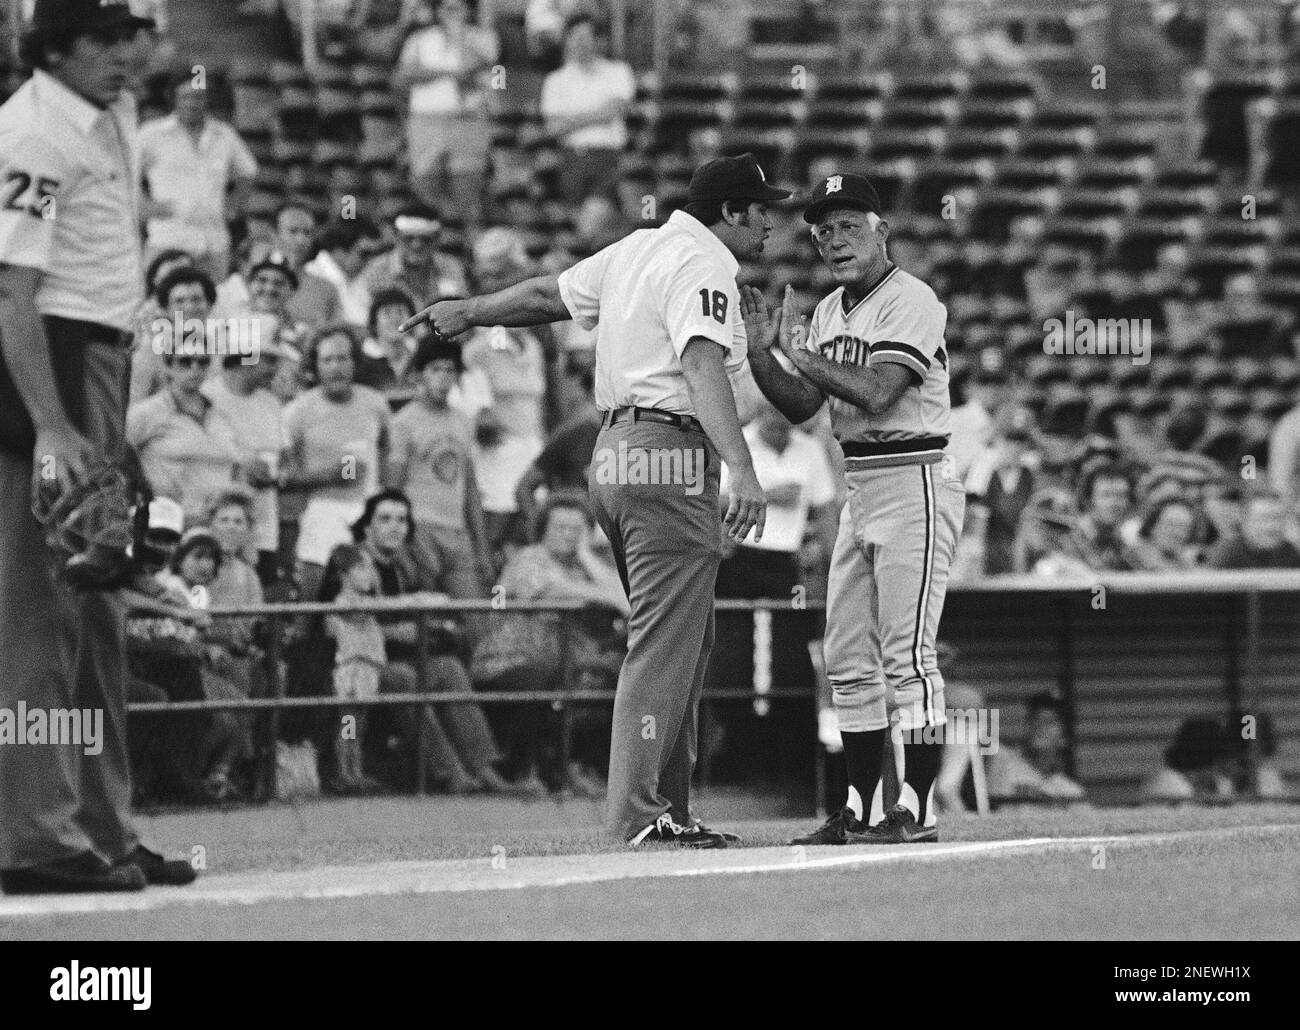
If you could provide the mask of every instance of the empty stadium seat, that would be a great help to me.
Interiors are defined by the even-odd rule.
[[[960,105],[955,124],[964,128],[983,130],[993,130],[1017,127],[1028,122],[1033,110],[1032,101],[985,101],[966,101]]]
[[[881,127],[921,130],[943,127],[955,118],[958,109],[955,100],[903,99],[895,99],[886,103],[880,122]]]
[[[870,133],[868,148],[872,161],[885,162],[901,158],[922,159],[935,157],[943,147],[944,137],[942,130],[877,129]]]
[[[901,100],[930,101],[954,98],[964,93],[968,84],[968,79],[962,72],[938,73],[915,77],[896,78],[893,83],[892,97]]]
[[[996,169],[994,181],[999,188],[1009,190],[1032,190],[1059,185],[1065,177],[1065,172],[1061,161],[1014,159],[999,163]]]
[[[1204,215],[1213,208],[1215,198],[1212,191],[1202,188],[1173,188],[1157,187],[1146,191],[1139,202],[1138,213],[1142,218],[1172,219]]]
[[[1090,148],[1096,136],[1091,129],[1061,129],[1032,127],[1021,133],[1018,157],[1033,160],[1043,160],[1067,156],[1077,156]]]
[[[1080,161],[1076,171],[1074,183],[1078,187],[1095,189],[1137,186],[1151,179],[1155,170],[1154,162],[1149,158],[1143,157],[1133,158],[1091,157]]]
[[[946,137],[945,156],[953,160],[975,160],[984,159],[998,161],[1014,151],[1018,143],[1018,137],[1015,129],[984,129],[962,128],[949,131]]]

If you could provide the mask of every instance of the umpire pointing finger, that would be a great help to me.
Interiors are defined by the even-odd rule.
[[[555,277],[538,277],[496,294],[435,304],[418,315],[446,335],[481,325],[524,325],[572,318],[596,334],[595,398],[603,416],[588,481],[596,514],[611,544],[631,606],[628,653],[620,675],[613,714],[607,819],[608,830],[632,845],[657,840],[692,847],[720,848],[735,836],[706,829],[691,816],[689,790],[695,761],[698,704],[714,635],[714,591],[723,538],[717,512],[720,460],[725,461],[734,477],[723,525],[734,541],[761,537],[766,507],[737,414],[733,384],[747,357],[736,279],[739,258],[759,258],[772,228],[766,206],[791,194],[770,185],[752,155],[714,159],[695,170],[686,207],[658,228],[638,230]]]

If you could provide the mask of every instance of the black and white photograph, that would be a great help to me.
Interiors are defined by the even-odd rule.
[[[1300,939],[1300,0],[0,0],[0,941],[18,942],[10,983],[31,999],[191,1017],[196,969],[169,941],[691,941],[1020,942],[941,963],[990,983],[1012,963],[1051,963],[1059,1013],[1208,1008],[1220,1017],[1287,1002],[1266,942]],[[869,997],[886,1014],[969,1012],[963,996],[916,999],[882,982]],[[261,961],[231,986],[279,991],[286,982]],[[1074,942],[1072,965],[1023,942]]]

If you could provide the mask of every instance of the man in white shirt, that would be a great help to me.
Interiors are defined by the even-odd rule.
[[[193,77],[187,74],[174,84],[174,109],[171,115],[145,124],[140,130],[138,144],[140,170],[149,199],[146,204],[148,250],[151,255],[172,248],[188,251],[216,282],[229,272],[231,242],[226,220],[227,191],[233,183],[237,191],[245,191],[258,171],[256,158],[231,126],[208,115],[207,88],[197,88]]]
[[[320,236],[318,254],[304,266],[304,271],[327,282],[336,288],[340,301],[340,316],[349,323],[361,329],[369,325],[371,297],[370,285],[363,274],[368,262],[385,251],[382,232],[369,218],[338,219],[326,226]]]
[[[559,140],[565,152],[560,187],[566,199],[572,202],[611,192],[617,174],[619,157],[627,143],[626,113],[637,89],[631,68],[626,63],[602,58],[598,51],[594,23],[590,15],[580,14],[569,21],[566,28],[563,66],[547,75],[542,86],[540,108],[549,133]]]
[[[757,260],[773,228],[766,205],[790,194],[769,184],[752,154],[705,163],[692,175],[687,210],[674,212],[661,228],[637,230],[557,276],[539,276],[490,295],[438,302],[408,322],[428,321],[436,333],[455,337],[473,326],[544,324],[573,318],[597,332],[595,394],[604,418],[589,477],[591,496],[631,603],[628,653],[620,675],[614,708],[606,821],[609,833],[635,847],[649,840],[702,849],[725,847],[735,836],[713,831],[692,819],[689,788],[696,757],[698,704],[714,636],[713,599],[722,546],[717,494],[720,461],[728,462],[735,474],[723,526],[737,544],[762,527],[767,505],[737,413],[733,384],[746,359],[745,329],[739,317],[738,259]]]

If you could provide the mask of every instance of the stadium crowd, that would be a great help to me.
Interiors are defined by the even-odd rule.
[[[150,529],[169,556],[157,576],[172,597],[198,608],[284,598],[346,602],[382,594],[486,599],[497,583],[511,598],[577,600],[591,605],[575,670],[585,685],[613,686],[626,603],[581,495],[599,419],[591,395],[591,337],[576,325],[476,331],[453,343],[398,328],[413,312],[439,298],[499,289],[541,270],[557,271],[633,229],[668,217],[693,166],[741,142],[808,183],[843,167],[846,119],[879,117],[877,93],[822,95],[845,114],[791,148],[744,127],[745,104],[789,105],[788,93],[740,97],[695,78],[675,106],[663,82],[645,104],[648,77],[609,57],[604,5],[573,0],[532,0],[521,20],[484,25],[466,0],[369,0],[288,8],[292,25],[313,24],[305,61],[205,70],[174,48],[153,53],[142,82],[140,151],[148,298],[139,314],[127,433],[155,495]],[[1250,166],[1266,169],[1255,222],[1234,218],[1244,186],[1221,137],[1246,116],[1210,88],[1202,105],[1204,164],[1160,163],[1153,147],[1100,153],[1091,122],[1022,122],[1044,149],[1014,151],[1005,116],[1021,121],[1040,99],[1015,76],[982,98],[940,74],[929,92],[895,98],[895,154],[872,142],[872,169],[891,209],[891,259],[931,284],[947,305],[954,409],[951,454],[972,503],[954,575],[1088,576],[1100,571],[1300,568],[1300,239],[1280,140],[1241,133]],[[430,620],[432,653],[419,669],[413,617],[340,614],[298,624],[285,652],[291,692],[365,699],[382,691],[500,689],[556,681],[555,624],[542,618]],[[341,792],[373,788],[372,768],[404,776],[418,747],[433,789],[534,794],[561,784],[598,792],[599,733],[579,734],[569,769],[559,769],[540,719],[466,704],[354,715],[367,744],[336,739],[336,714],[285,721],[281,728],[336,753],[330,785]],[[792,431],[750,392],[748,437],[772,504],[767,543],[732,552],[718,580],[722,596],[821,595],[841,477],[825,414]],[[263,625],[197,616],[194,625],[150,616],[131,623],[137,699],[255,696],[265,692]],[[164,755],[154,729],[136,741],[146,797],[226,800],[248,786],[253,720],[221,712],[189,720],[194,746]],[[1205,43],[1206,4],[1153,5],[1161,58],[1178,71],[1251,69],[1250,21]],[[830,283],[794,209],[778,211],[764,266],[743,266],[740,279],[776,291],[791,282],[808,310]],[[1043,321],[1066,316],[1141,322],[1146,354],[1048,353]],[[889,22],[898,39],[947,54],[1016,52],[1012,29],[906,20]],[[713,682],[748,681],[749,632],[721,629]],[[780,677],[811,683],[810,626],[782,626]],[[937,152],[930,137],[936,107],[982,105],[991,125],[967,119]],[[1065,44],[1084,46],[1090,21],[1062,22]],[[960,217],[936,214],[955,195]]]

